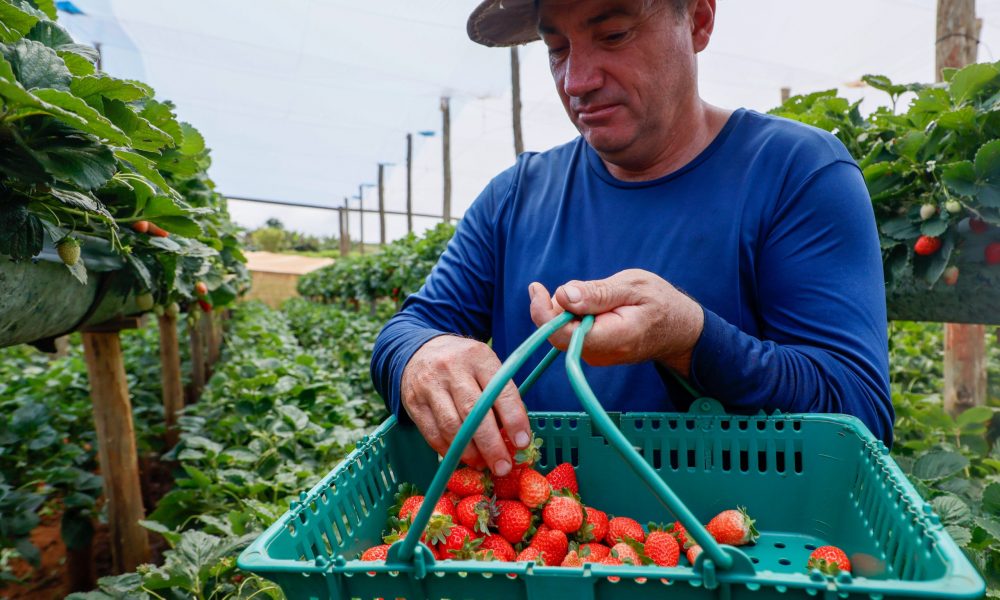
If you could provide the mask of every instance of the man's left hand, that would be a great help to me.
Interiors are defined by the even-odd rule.
[[[636,363],[654,359],[684,376],[689,376],[692,351],[701,334],[705,316],[700,305],[659,276],[645,270],[629,269],[618,273],[606,279],[590,281],[571,281],[559,287],[552,296],[542,284],[535,282],[529,286],[531,318],[539,327],[567,310],[578,315],[595,314],[595,322],[584,343],[582,357],[589,365],[600,366]],[[578,323],[572,321],[548,339],[557,348],[565,350]]]

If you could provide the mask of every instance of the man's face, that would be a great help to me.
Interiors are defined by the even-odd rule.
[[[543,0],[539,9],[539,30],[549,51],[551,69],[560,97],[571,120],[589,144],[604,157],[614,162],[636,162],[643,154],[656,153],[669,135],[671,124],[696,98],[696,70],[690,20],[676,14],[668,1],[653,3],[653,8],[645,8],[643,0]]]

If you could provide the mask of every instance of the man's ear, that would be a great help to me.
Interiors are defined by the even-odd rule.
[[[716,6],[716,0],[693,0],[690,9],[690,15],[692,30],[692,42],[693,48],[696,53],[703,51],[707,46],[714,29],[714,25]]]

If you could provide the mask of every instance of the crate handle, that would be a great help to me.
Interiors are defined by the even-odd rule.
[[[470,442],[476,430],[506,384],[531,356],[553,333],[576,317],[572,313],[564,312],[539,328],[509,356],[486,386],[481,396],[460,428],[442,460],[405,538],[395,544],[390,550],[387,562],[399,561],[409,564],[414,557],[419,539],[427,525],[436,504],[442,496],[447,483],[455,469],[465,448]],[[522,393],[530,387],[546,367],[551,364],[558,352],[550,352],[525,381],[521,388]]]
[[[581,355],[584,338],[593,326],[594,317],[588,314],[573,333],[566,354],[566,368],[570,384],[596,428],[615,449],[657,497],[685,527],[688,536],[694,539],[702,548],[706,556],[712,560],[719,570],[729,570],[733,565],[733,556],[725,551],[649,464],[639,454],[628,440],[614,424],[594,394],[583,373],[581,365]]]

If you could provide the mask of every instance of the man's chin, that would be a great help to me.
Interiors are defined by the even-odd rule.
[[[597,130],[590,130],[581,133],[587,143],[600,155],[614,155],[622,152],[628,149],[632,141],[619,134]]]

